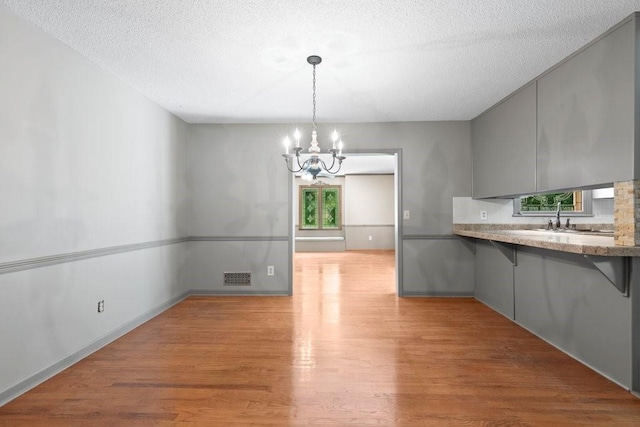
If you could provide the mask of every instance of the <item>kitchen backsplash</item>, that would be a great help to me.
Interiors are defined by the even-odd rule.
[[[470,197],[453,197],[453,224],[539,224],[545,227],[549,219],[555,218],[555,214],[531,217],[513,216],[513,199],[489,199],[475,200]],[[613,224],[614,198],[606,198],[600,199],[594,198],[592,201],[593,216],[581,217],[571,217],[571,223],[578,224],[590,224],[594,223],[603,224]],[[481,211],[487,211],[487,220],[481,220]]]

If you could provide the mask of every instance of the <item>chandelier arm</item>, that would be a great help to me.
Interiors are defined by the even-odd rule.
[[[336,158],[337,157],[333,156],[331,166],[327,168],[325,164],[325,169],[326,169],[328,173],[334,174],[336,172],[332,172],[331,169],[333,169],[333,168],[335,164]]]
[[[288,170],[293,173],[297,173],[301,171],[302,170],[301,166],[298,170],[294,170],[290,167],[290,163],[289,159],[285,159],[285,160],[287,167]],[[299,165],[299,160],[298,163]]]
[[[311,163],[311,158],[310,158],[306,160],[300,165],[300,171],[308,171],[309,167]]]
[[[338,169],[334,172],[330,172],[333,174],[337,174],[341,169],[341,167],[342,161],[340,160],[338,164]]]
[[[298,168],[298,171],[301,171],[302,169],[302,165],[300,163],[300,157],[298,156],[297,155],[296,160],[299,170]]]
[[[339,167],[335,172],[331,170],[334,166],[335,164],[335,159],[333,159],[333,161],[331,165],[331,167],[327,167],[326,163],[323,160],[319,159],[319,163],[320,163],[323,170],[332,175],[336,173],[341,169]]]
[[[337,157],[334,156],[332,163],[330,167],[325,169],[327,172],[334,175],[338,173],[341,169],[342,160],[345,158]],[[332,170],[335,164],[336,158],[338,161],[338,168],[334,171]]]
[[[333,172],[331,172],[331,170],[336,163],[336,159],[334,156],[332,163],[331,161],[331,166],[327,167],[327,164],[324,162],[322,162],[322,165],[327,172],[331,174],[333,174]]]

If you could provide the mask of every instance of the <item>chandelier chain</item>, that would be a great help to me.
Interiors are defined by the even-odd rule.
[[[316,66],[317,65],[313,64],[313,121],[313,130],[317,130],[316,117]]]

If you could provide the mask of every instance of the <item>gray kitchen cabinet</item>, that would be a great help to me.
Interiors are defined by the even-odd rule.
[[[515,270],[515,322],[606,376],[627,388],[631,388],[632,366],[632,300],[624,297],[581,255],[522,246],[519,245]]]
[[[537,191],[547,191],[583,187],[634,179],[636,90],[636,19],[635,15],[620,24],[607,34],[539,78],[537,84]]]
[[[514,272],[512,262],[488,241],[476,240],[476,247],[475,285],[474,294],[475,298],[482,302],[496,311],[513,320],[514,318]]]
[[[471,122],[472,155],[473,167],[472,194],[474,198],[483,198],[533,193],[536,189],[536,82],[533,82]]]

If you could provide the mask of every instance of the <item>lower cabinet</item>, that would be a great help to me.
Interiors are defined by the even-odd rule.
[[[607,377],[628,389],[632,388],[632,298],[626,298],[591,264],[582,255],[522,246],[517,246],[516,266],[488,241],[478,240],[476,244],[476,265],[475,298],[513,320],[518,324]]]
[[[514,268],[512,262],[488,241],[478,240],[476,243],[476,257],[475,284],[474,297],[498,312],[513,320],[514,316]]]
[[[527,247],[518,247],[518,257],[515,272],[515,319],[517,323],[596,370],[627,388],[631,387],[631,362],[632,314],[631,299],[623,297],[617,289],[581,255]]]

